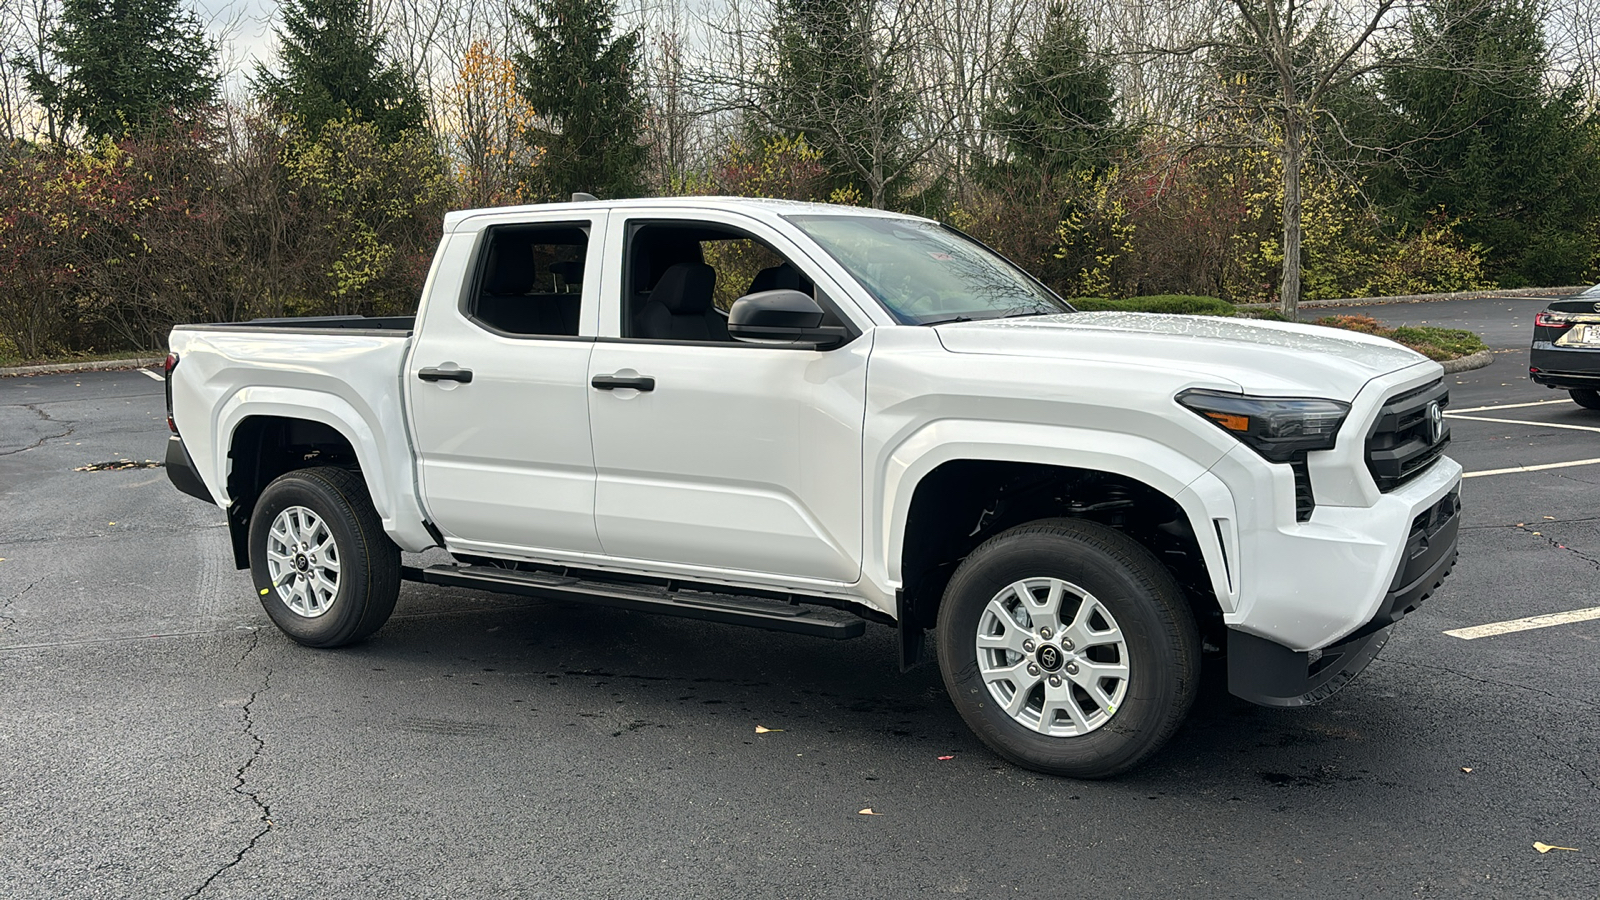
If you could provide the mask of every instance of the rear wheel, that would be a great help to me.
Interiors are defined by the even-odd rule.
[[[382,627],[394,608],[400,586],[400,552],[384,532],[363,479],[347,470],[327,466],[292,471],[273,481],[260,496],[253,511],[249,539],[252,577],[264,608],[277,626],[293,640],[310,647],[338,647],[361,640]]]
[[[1589,389],[1573,389],[1568,392],[1572,400],[1582,407],[1593,410],[1600,410],[1600,391]]]
[[[938,619],[937,648],[945,683],[960,714],[981,740],[1005,758],[1034,770],[1083,778],[1108,777],[1131,769],[1159,749],[1175,732],[1194,701],[1200,669],[1200,644],[1192,613],[1171,575],[1140,544],[1107,527],[1080,520],[1047,520],[1015,528],[984,543],[958,568],[946,591]]]

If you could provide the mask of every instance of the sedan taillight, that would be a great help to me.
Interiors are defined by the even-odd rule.
[[[1549,327],[1565,330],[1571,328],[1574,323],[1559,314],[1548,311],[1542,311],[1536,314],[1535,323],[1536,327]]]

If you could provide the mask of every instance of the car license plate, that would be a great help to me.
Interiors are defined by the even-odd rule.
[[[1594,324],[1575,324],[1567,333],[1562,335],[1555,343],[1561,346],[1574,346],[1588,348],[1595,347],[1600,348],[1600,325]]]

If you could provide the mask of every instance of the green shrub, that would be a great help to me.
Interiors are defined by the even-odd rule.
[[[1233,303],[1213,297],[1188,295],[1157,295],[1117,300],[1087,297],[1069,300],[1075,307],[1084,311],[1116,311],[1195,315],[1233,316],[1238,312]]]

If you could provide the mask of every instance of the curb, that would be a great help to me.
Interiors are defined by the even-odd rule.
[[[0,377],[92,371],[109,371],[135,369],[164,363],[165,357],[143,357],[126,359],[27,366],[0,368]]]
[[[1441,362],[1445,374],[1452,374],[1486,367],[1493,362],[1492,350],[1483,350],[1466,356]]]

